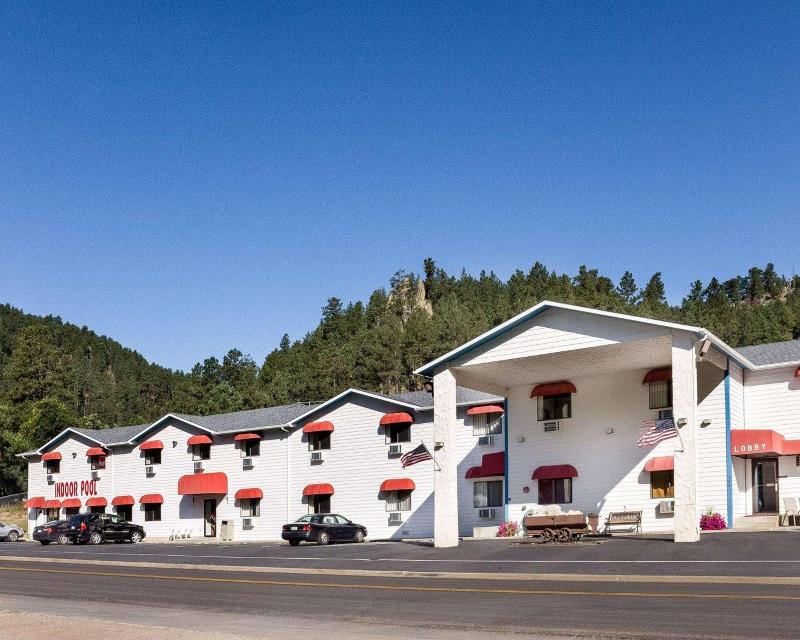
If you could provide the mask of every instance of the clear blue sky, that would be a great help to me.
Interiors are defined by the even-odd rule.
[[[503,277],[538,260],[561,272],[574,273],[584,263],[616,278],[630,268],[641,285],[654,271],[662,270],[671,301],[679,301],[693,278],[728,277],[772,260],[781,273],[800,268],[800,10],[796,4],[629,3],[465,4],[391,3],[318,4],[76,3],[72,6],[5,2],[0,14],[0,299],[37,314],[51,313],[111,336],[163,365],[182,368],[235,346],[261,360],[286,331],[295,339],[315,326],[326,298],[364,299],[396,270],[419,271],[427,255],[451,272],[493,270]]]

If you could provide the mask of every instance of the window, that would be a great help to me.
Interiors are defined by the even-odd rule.
[[[674,498],[674,473],[671,469],[665,471],[655,471],[650,473],[651,494],[651,498]]]
[[[544,479],[538,480],[538,489],[539,493],[538,504],[564,504],[572,502],[572,478],[557,478],[555,479]]]
[[[90,513],[105,514],[105,507],[103,506],[94,506],[90,507]]]
[[[78,507],[70,507],[68,508],[64,508],[64,513],[65,517],[74,516],[74,515],[78,515],[80,511]]]
[[[260,455],[260,440],[246,440],[242,442],[241,455],[243,457],[256,457]]]
[[[59,509],[53,508],[48,508],[44,510],[45,519],[48,522],[60,519],[59,518]]]
[[[407,442],[411,442],[411,424],[391,424],[386,427],[386,443],[391,444]]]
[[[386,511],[411,511],[411,490],[398,490],[396,491],[390,491],[386,492]]]
[[[249,499],[244,499],[240,500],[240,514],[242,518],[260,517],[260,505],[261,499],[257,498],[253,498]]]
[[[114,514],[110,514],[108,518],[112,524],[123,524],[126,522],[119,516]]]
[[[309,497],[309,513],[319,514],[320,513],[329,513],[331,509],[331,502],[330,495],[317,495]]]
[[[91,466],[91,470],[100,470],[106,468],[106,456],[92,456],[90,459]]]
[[[571,417],[571,393],[546,396],[538,396],[537,406],[538,410],[538,421],[566,419]]]
[[[493,481],[475,482],[473,487],[474,505],[475,508],[499,507],[503,505],[503,481]]]
[[[331,448],[331,436],[330,432],[316,432],[308,434],[309,451],[314,451],[326,449],[327,450]]]
[[[672,380],[664,380],[662,381],[656,381],[648,383],[649,389],[649,409],[662,409],[672,407]]]
[[[205,460],[209,460],[210,458],[211,445],[207,444],[202,444],[200,445],[193,445],[192,449],[193,451],[193,461]]]
[[[473,436],[481,436],[497,434],[501,434],[503,426],[503,414],[496,413],[490,414],[478,414],[472,416],[473,432]]]
[[[161,521],[161,504],[145,504],[145,522],[156,521]]]
[[[56,474],[60,473],[60,460],[50,460],[46,462],[46,474]]]
[[[146,466],[149,466],[161,464],[161,456],[162,452],[158,449],[151,450],[147,450],[146,449],[144,459]]]
[[[132,521],[132,505],[122,505],[116,507],[116,514],[121,518],[126,521]]]

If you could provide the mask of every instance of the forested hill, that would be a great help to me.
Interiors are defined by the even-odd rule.
[[[734,346],[791,339],[800,336],[800,278],[779,276],[771,264],[729,279],[692,282],[680,306],[667,305],[660,273],[654,274],[641,289],[628,271],[618,283],[583,266],[575,276],[556,274],[537,262],[528,272],[518,271],[504,282],[492,273],[449,275],[428,258],[420,275],[397,272],[387,287],[376,290],[367,303],[355,302],[345,305],[336,297],[329,298],[316,329],[293,343],[287,335],[261,365],[234,348],[220,361],[212,356],[186,374],[148,363],[141,355],[104,336],[53,317],[32,316],[10,306],[0,306],[0,494],[15,491],[24,484],[24,466],[12,455],[39,445],[69,425],[99,427],[145,422],[171,411],[199,414],[210,414],[294,401],[326,399],[349,387],[388,392],[419,388],[420,383],[410,371],[542,300],[547,299],[704,326]]]

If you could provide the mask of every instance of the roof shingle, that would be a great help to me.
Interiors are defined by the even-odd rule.
[[[742,347],[736,350],[756,365],[767,365],[783,363],[800,363],[800,340],[791,340],[786,341]]]

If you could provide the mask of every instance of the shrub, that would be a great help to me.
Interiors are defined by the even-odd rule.
[[[702,516],[700,520],[700,526],[701,530],[721,530],[727,528],[726,522],[722,515],[718,513],[709,513]]]
[[[518,523],[514,521],[510,521],[508,522],[504,522],[499,525],[496,537],[514,537],[518,535],[520,531],[520,527]]]

